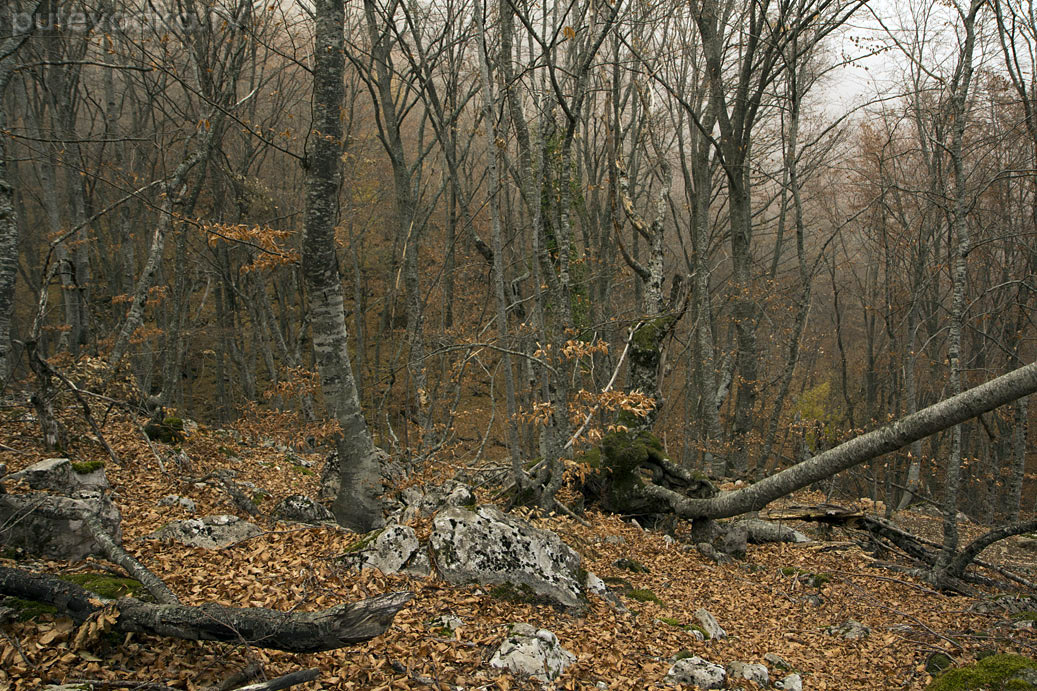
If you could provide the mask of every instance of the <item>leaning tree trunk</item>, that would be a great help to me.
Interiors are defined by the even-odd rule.
[[[51,604],[79,624],[113,604],[118,616],[112,630],[123,633],[133,632],[192,640],[209,640],[248,644],[260,647],[299,653],[307,653],[331,650],[369,640],[381,634],[389,627],[395,615],[413,596],[408,592],[390,593],[316,612],[284,612],[262,608],[239,608],[210,603],[199,606],[148,603],[129,597],[107,601],[78,585],[53,577],[0,566],[0,594]]]
[[[341,525],[364,532],[382,525],[383,519],[379,498],[381,492],[379,458],[361,409],[349,357],[343,293],[336,254],[335,231],[339,209],[338,201],[341,182],[342,126],[340,119],[344,98],[344,0],[316,0],[315,50],[313,65],[313,109],[309,151],[305,160],[307,193],[302,266],[307,288],[314,352],[327,411],[340,425],[341,433],[337,439],[341,484],[333,505],[336,518]]]
[[[666,499],[677,514],[685,518],[724,518],[761,509],[769,502],[854,466],[905,446],[915,441],[949,428],[1027,395],[1037,392],[1037,361],[905,417],[896,422],[855,438],[743,489],[707,499],[690,499],[662,487],[648,486],[643,490],[648,496]]]

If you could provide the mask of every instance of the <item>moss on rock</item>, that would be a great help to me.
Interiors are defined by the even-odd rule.
[[[93,460],[91,461],[87,461],[71,463],[71,467],[74,472],[78,474],[88,474],[104,468],[105,466],[104,462],[100,460]]]

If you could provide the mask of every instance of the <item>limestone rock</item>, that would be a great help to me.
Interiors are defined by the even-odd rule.
[[[528,588],[538,595],[568,607],[581,607],[585,604],[580,581],[580,556],[552,532],[538,529],[521,519],[507,515],[493,507],[481,506],[475,512],[452,506],[435,515],[430,543],[440,575],[450,583],[508,584]]]
[[[532,677],[544,682],[556,679],[576,660],[575,656],[560,645],[556,636],[552,632],[542,629],[538,630],[527,624],[514,624],[508,634],[489,662],[493,668],[509,670],[512,674]]]
[[[825,631],[831,635],[836,635],[848,640],[860,640],[866,638],[870,635],[870,628],[852,619],[849,619],[841,624],[827,627]]]
[[[95,515],[116,544],[121,543],[121,516],[117,507],[104,494],[81,492],[79,497],[64,497],[40,493],[18,494],[0,494],[0,544],[15,548],[21,548],[31,554],[76,562],[90,555],[105,556],[84,521],[68,516]]]
[[[727,637],[727,633],[719,624],[713,615],[703,608],[699,608],[694,613],[694,617],[710,639],[719,639]]]
[[[354,552],[346,555],[346,559],[360,568],[376,568],[385,574],[407,571],[419,575],[426,575],[430,572],[426,550],[422,548],[412,527],[393,524],[381,530],[371,539]]]
[[[622,613],[628,613],[629,611],[620,598],[608,588],[604,581],[592,572],[587,571],[584,581],[584,587],[586,592],[595,594],[603,599],[611,608]]]
[[[782,680],[775,683],[775,687],[784,691],[802,691],[803,687],[801,678],[799,674],[790,674],[782,679]]]
[[[691,656],[677,661],[672,665],[665,678],[665,682],[671,684],[688,684],[703,689],[721,689],[725,687],[726,672],[724,667],[707,661],[697,656]]]
[[[71,496],[82,490],[101,490],[110,487],[102,464],[87,464],[83,472],[77,472],[68,458],[51,458],[39,462],[19,472],[12,474],[9,478],[24,480],[32,489],[49,491],[66,496]]]
[[[307,496],[296,494],[284,498],[274,509],[273,516],[281,520],[309,524],[317,524],[327,521],[334,521],[334,517],[330,510]]]
[[[790,670],[792,667],[788,661],[776,653],[768,652],[763,657],[764,661],[771,665],[772,667],[783,670]]]
[[[769,685],[769,674],[767,668],[761,664],[753,664],[741,662],[732,662],[727,667],[727,672],[730,683],[734,683],[744,681],[752,681],[756,686],[765,687]]]
[[[254,524],[232,515],[216,515],[170,522],[147,537],[176,541],[188,546],[210,549],[220,549],[261,534],[262,530]]]
[[[171,494],[164,497],[158,502],[158,506],[175,506],[181,508],[190,513],[194,513],[196,509],[196,504],[192,499],[178,495]]]
[[[449,614],[445,614],[428,621],[428,627],[434,631],[438,631],[445,634],[448,637],[452,637],[455,632],[463,627],[464,621],[459,617]]]
[[[476,498],[469,487],[454,480],[449,480],[441,485],[426,489],[411,487],[401,492],[401,499],[408,508],[414,508],[419,515],[430,515],[442,507],[458,507],[474,505]]]

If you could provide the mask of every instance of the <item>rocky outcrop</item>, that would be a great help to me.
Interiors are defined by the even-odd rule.
[[[699,608],[694,612],[694,616],[698,624],[709,639],[719,639],[727,637],[727,632],[722,628],[713,615],[703,608]]]
[[[744,681],[749,681],[759,687],[767,687],[769,684],[769,674],[767,668],[761,664],[755,664],[740,662],[732,662],[727,667],[726,672],[731,684],[738,683]]]
[[[860,640],[868,637],[871,632],[870,628],[852,619],[848,619],[841,624],[829,626],[825,629],[827,633],[834,636],[838,636],[847,640]]]
[[[78,497],[65,497],[35,492],[24,494],[0,494],[0,544],[15,548],[20,548],[31,554],[58,559],[77,561],[91,555],[104,556],[105,552],[96,541],[90,529],[81,517],[96,516],[104,530],[117,545],[121,542],[121,516],[118,509],[107,497],[97,493],[84,493]]]
[[[452,506],[440,512],[434,518],[430,546],[440,575],[450,583],[506,584],[531,591],[535,595],[566,607],[579,608],[585,605],[580,575],[580,556],[552,532],[538,529],[521,519],[507,515],[493,507],[481,506],[475,512]]]
[[[170,494],[163,497],[158,503],[159,506],[172,506],[180,508],[190,513],[194,513],[196,509],[196,504],[192,499],[178,495],[174,495]]]
[[[334,516],[330,510],[307,496],[297,494],[286,497],[275,507],[273,515],[276,519],[307,524],[317,524],[328,521],[335,521]]]
[[[176,541],[188,546],[210,549],[220,549],[261,534],[262,530],[254,524],[232,515],[216,515],[171,522],[148,536],[155,539]]]
[[[669,684],[685,684],[702,689],[721,689],[725,687],[726,672],[724,667],[707,661],[697,656],[693,656],[678,660],[672,665],[665,678],[665,682]]]
[[[43,490],[66,496],[72,496],[84,490],[97,491],[106,489],[110,486],[102,463],[94,462],[74,464],[67,458],[50,458],[37,463],[9,476],[9,480],[24,480],[33,490]]]
[[[505,669],[518,676],[533,677],[545,683],[558,678],[577,658],[562,647],[554,633],[543,629],[538,630],[532,626],[520,623],[512,626],[508,634],[490,660],[490,665],[495,668]]]
[[[803,687],[802,680],[799,674],[792,673],[788,675],[781,680],[775,683],[775,688],[781,689],[784,691],[803,691]]]
[[[359,568],[376,568],[386,575],[402,571],[421,576],[428,575],[430,569],[427,548],[421,545],[414,530],[408,526],[393,524],[369,536],[360,542],[354,550],[344,555],[343,559]]]
[[[456,507],[473,506],[476,502],[476,497],[468,486],[454,480],[448,480],[441,485],[429,488],[423,488],[415,486],[409,487],[401,491],[399,495],[400,506],[399,522],[408,523],[418,517],[431,515],[443,507]]]

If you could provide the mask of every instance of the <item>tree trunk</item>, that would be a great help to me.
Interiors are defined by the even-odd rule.
[[[14,292],[18,261],[18,244],[19,228],[15,205],[15,194],[13,186],[8,181],[6,136],[7,116],[4,96],[15,66],[14,62],[17,51],[28,38],[28,34],[12,36],[0,43],[0,112],[0,394],[5,386],[10,364],[10,328],[14,302]],[[31,19],[29,32],[36,23],[35,14],[41,3],[37,1],[28,14]]]
[[[302,264],[307,287],[314,352],[327,411],[340,425],[341,433],[337,440],[342,482],[332,507],[339,524],[364,533],[384,523],[380,504],[381,484],[379,458],[361,409],[350,363],[342,287],[336,254],[335,227],[338,219],[341,178],[342,130],[340,115],[344,99],[344,4],[343,0],[317,0],[313,73],[313,110],[309,149],[305,160],[307,192]]]
[[[395,615],[413,596],[408,592],[396,592],[316,612],[283,612],[262,608],[239,608],[210,603],[199,606],[147,603],[128,596],[113,602],[119,615],[112,629],[124,633],[134,632],[192,640],[209,640],[248,644],[260,647],[299,653],[318,652],[335,649],[369,640],[383,633],[392,622]],[[48,576],[0,566],[0,594],[51,604],[79,624],[103,609],[106,603],[100,597],[76,584]]]
[[[898,421],[851,440],[741,490],[722,494],[712,499],[689,499],[657,487],[649,487],[644,490],[651,496],[666,497],[677,514],[685,518],[723,518],[761,509],[767,503],[854,466],[910,444],[914,441],[951,427],[1027,395],[1037,392],[1037,361],[905,417]]]

